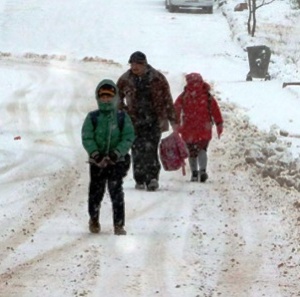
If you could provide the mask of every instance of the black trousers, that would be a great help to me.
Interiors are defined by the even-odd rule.
[[[153,179],[159,180],[159,175],[161,167],[158,154],[158,147],[160,142],[161,136],[161,132],[158,126],[154,125],[152,126],[148,126],[140,127],[136,128],[136,136],[135,140],[131,149],[132,155],[133,171],[133,175],[135,182],[141,184],[145,183],[147,184]]]
[[[105,168],[100,168],[94,165],[90,165],[90,183],[89,187],[88,210],[91,219],[95,219],[99,220],[100,209],[107,185],[108,190],[111,200],[112,204],[113,216],[113,222],[114,226],[125,226],[125,207],[123,185],[123,179],[126,174],[124,174],[123,162],[118,162],[114,165],[110,165]]]

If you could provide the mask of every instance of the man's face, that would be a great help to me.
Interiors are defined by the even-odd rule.
[[[140,63],[132,62],[130,65],[130,66],[132,73],[138,76],[142,76],[145,72],[146,68],[146,63]]]

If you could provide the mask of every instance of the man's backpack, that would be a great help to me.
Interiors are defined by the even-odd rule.
[[[124,121],[125,115],[124,111],[119,110],[117,113],[117,116],[118,126],[121,132],[123,129],[124,125]],[[89,113],[93,126],[94,130],[95,130],[97,126],[98,116],[100,115],[100,111],[98,110],[96,110]]]

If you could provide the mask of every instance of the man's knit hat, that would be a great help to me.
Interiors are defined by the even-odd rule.
[[[147,59],[145,54],[139,51],[135,51],[137,52],[132,53],[129,59],[128,63],[132,63],[147,64]]]

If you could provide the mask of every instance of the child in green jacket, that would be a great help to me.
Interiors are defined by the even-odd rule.
[[[88,153],[90,166],[90,178],[88,204],[88,211],[90,216],[89,225],[90,232],[95,233],[99,233],[101,229],[99,221],[99,216],[101,204],[106,188],[106,183],[110,195],[113,211],[114,234],[119,235],[127,235],[124,228],[125,222],[125,209],[123,185],[123,178],[125,177],[130,166],[130,156],[128,153],[135,138],[133,125],[129,116],[125,112],[117,110],[118,100],[118,89],[115,83],[111,80],[105,79],[100,82],[96,89],[95,94],[98,105],[98,110],[88,113],[83,124],[81,133],[83,146]]]

